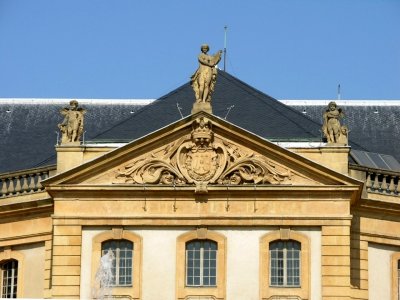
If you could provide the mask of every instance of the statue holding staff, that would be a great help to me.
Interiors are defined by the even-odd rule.
[[[199,66],[195,73],[191,77],[191,84],[195,93],[196,103],[202,103],[211,102],[211,96],[214,90],[216,81],[217,71],[216,66],[221,59],[222,51],[218,51],[215,55],[208,55],[209,47],[206,43],[201,46],[201,52],[199,56],[198,55]]]

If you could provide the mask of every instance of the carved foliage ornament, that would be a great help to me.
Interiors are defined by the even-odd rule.
[[[160,150],[120,168],[117,172],[116,178],[121,179],[125,182],[141,184],[195,184],[197,192],[206,191],[207,184],[290,184],[291,172],[264,158],[240,149],[234,144],[214,138],[211,121],[204,117],[200,117],[193,122],[191,134],[182,138]]]

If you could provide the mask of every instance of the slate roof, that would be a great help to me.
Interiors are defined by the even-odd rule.
[[[0,173],[44,166],[55,164],[56,160],[55,147],[57,140],[57,124],[62,122],[63,117],[59,112],[62,108],[68,106],[70,99],[51,101],[44,99],[34,99],[30,101],[19,100],[9,101],[0,101]],[[122,103],[119,100],[112,103],[106,100],[104,104],[99,104],[99,100],[91,105],[92,100],[86,103],[80,101],[80,105],[88,111],[85,117],[85,139],[93,138],[102,131],[131,116],[131,111],[134,112],[145,105]]]
[[[366,150],[370,152],[385,154],[389,154],[396,158],[399,163],[400,161],[400,105],[393,105],[399,101],[394,102],[388,101],[376,103],[364,101],[341,101],[337,101],[339,107],[343,109],[345,116],[341,121],[342,124],[347,125],[350,131],[349,136],[350,140],[354,143],[361,146],[363,149],[355,147],[358,150]],[[316,121],[322,122],[322,112],[326,109],[327,105],[322,105],[316,101],[309,101],[304,105],[293,105],[294,101],[284,101],[288,105]]]
[[[272,139],[294,139],[321,140],[320,124],[269,96],[251,87],[245,83],[225,72],[219,71],[218,77],[212,101],[213,114],[226,120],[261,137]],[[138,138],[180,119],[181,116],[177,106],[181,107],[181,113],[184,117],[190,114],[195,99],[193,90],[189,82],[155,101],[127,119],[97,137],[98,140],[114,140],[118,138],[128,141]]]
[[[271,140],[288,141],[322,141],[321,131],[322,113],[326,105],[307,106],[307,114],[303,114],[304,106],[289,106],[255,89],[226,72],[220,70],[213,98],[213,114],[257,135]],[[58,113],[60,109],[68,105],[69,99],[50,101],[43,99],[33,99],[28,104],[18,101],[4,102],[0,101],[0,173],[50,165],[55,163],[55,150],[57,125],[64,118]],[[194,94],[189,82],[146,106],[138,104],[134,99],[123,101],[119,100],[85,101],[78,99],[80,105],[87,110],[85,117],[85,140],[95,142],[126,142],[136,139],[170,124],[190,114],[194,100]],[[379,114],[373,113],[377,108],[366,106],[344,107],[346,115],[344,121],[350,128],[351,145],[353,149],[390,154],[400,161],[399,147],[400,105],[385,108],[379,107]]]

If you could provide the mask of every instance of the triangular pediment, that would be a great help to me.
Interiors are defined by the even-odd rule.
[[[236,185],[285,185],[296,186],[351,185],[357,184],[356,180],[331,170],[233,125],[224,120],[204,112],[201,112],[183,119],[82,165],[46,180],[45,185],[122,185],[180,185],[193,186],[195,190],[200,192],[206,190],[207,186]]]

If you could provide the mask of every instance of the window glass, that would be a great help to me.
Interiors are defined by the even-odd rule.
[[[270,286],[300,286],[300,259],[301,245],[299,242],[291,240],[285,241],[279,241],[270,242],[269,248],[270,250]]]
[[[16,298],[17,296],[18,273],[18,261],[14,260],[9,260],[0,266],[1,270],[1,276],[2,280],[1,287],[1,294],[2,298]]]
[[[216,286],[216,271],[217,265],[216,261],[217,253],[217,243],[213,241],[209,240],[196,240],[186,243],[186,286]]]
[[[132,286],[133,255],[134,246],[132,242],[125,240],[110,240],[102,243],[102,256],[111,250],[113,254],[113,260],[111,270],[113,277],[112,285],[117,286]]]

